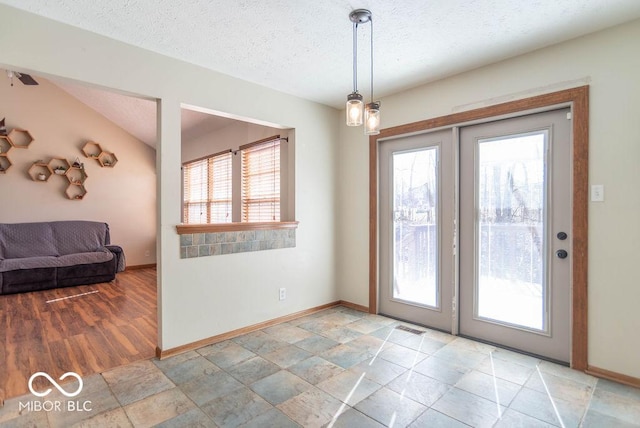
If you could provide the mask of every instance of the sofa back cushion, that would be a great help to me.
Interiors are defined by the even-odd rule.
[[[18,223],[12,224],[0,224],[0,260],[4,259],[51,256],[62,256],[70,254],[91,252],[99,250],[110,243],[110,238],[108,225],[102,222],[82,221],[57,221],[53,222]]]
[[[58,256],[59,254],[54,235],[49,223],[19,223],[15,224],[0,224],[0,259],[52,256]]]
[[[108,225],[102,222],[82,221],[59,221],[49,223],[53,232],[53,236],[58,253],[61,256],[70,254],[91,252],[96,251],[110,243],[109,230]]]

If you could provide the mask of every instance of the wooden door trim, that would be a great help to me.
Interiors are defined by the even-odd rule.
[[[588,226],[588,166],[589,86],[574,88],[472,110],[411,123],[381,130],[380,135],[369,136],[369,193],[369,312],[375,314],[378,309],[378,155],[379,141],[407,134],[423,132],[437,128],[457,126],[471,122],[538,109],[546,109],[554,106],[566,104],[571,105],[573,118],[572,127],[573,144],[572,151],[572,185],[573,201],[572,212],[573,230],[571,235],[573,248],[572,271],[571,368],[583,371],[588,368],[588,302],[587,298]]]

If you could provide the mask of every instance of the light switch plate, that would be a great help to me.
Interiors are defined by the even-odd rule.
[[[594,202],[603,202],[604,200],[604,186],[602,185],[592,185],[591,188],[591,201]]]

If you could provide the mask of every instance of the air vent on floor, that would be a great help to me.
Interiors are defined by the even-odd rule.
[[[396,329],[402,330],[413,334],[419,335],[424,333],[424,331],[418,330],[402,325],[398,325],[397,327],[396,325]]]

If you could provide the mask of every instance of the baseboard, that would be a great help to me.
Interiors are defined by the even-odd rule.
[[[156,268],[157,264],[155,263],[151,264],[137,265],[130,266],[126,266],[125,271],[132,270],[136,270],[150,268]]]
[[[163,350],[158,347],[156,349],[156,358],[163,359],[206,346],[227,340],[246,334],[299,318],[308,315],[336,306],[344,306],[349,308],[367,313],[369,312],[369,308],[365,306],[342,300],[339,300],[284,316],[245,327],[187,344],[174,348]],[[592,366],[588,366],[585,372],[591,375],[634,387],[640,388],[640,378],[637,378]],[[2,391],[0,388],[0,401],[2,398]],[[135,269],[140,267],[132,267]],[[144,267],[150,267],[154,265]]]
[[[164,359],[175,355],[194,350],[206,346],[227,340],[249,333],[264,329],[272,326],[308,315],[333,307],[341,305],[355,309],[354,305],[340,300],[311,308],[288,315],[280,317],[218,335],[187,344],[174,348],[163,350],[158,347],[156,349],[156,357],[160,359]]]
[[[597,377],[606,379],[614,381],[623,384],[638,388],[640,388],[640,378],[633,377],[604,369],[603,369],[589,365],[585,371],[586,373]]]
[[[358,311],[369,313],[369,307],[357,304],[342,300],[340,300],[338,304]]]

